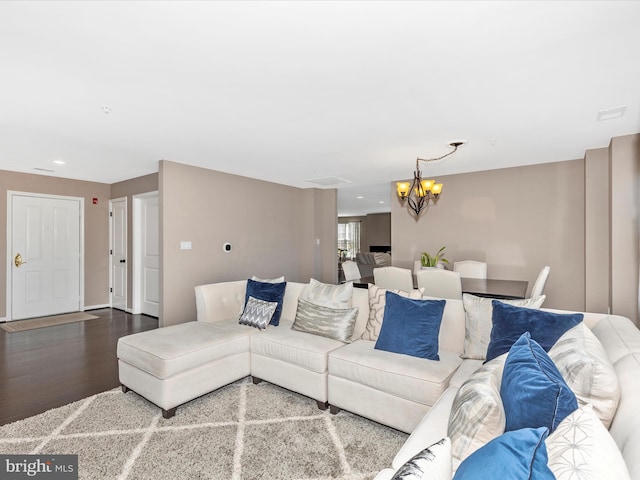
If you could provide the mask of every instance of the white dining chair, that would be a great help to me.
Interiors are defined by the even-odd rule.
[[[462,278],[470,278],[487,279],[487,266],[486,262],[482,262],[470,260],[466,260],[464,261],[458,261],[454,263],[453,271],[458,272]]]
[[[422,269],[422,264],[421,260],[415,260],[414,262],[413,273],[414,275]]]
[[[543,294],[546,283],[550,272],[550,267],[545,265],[540,272],[532,288],[530,296],[531,298],[535,298]]]
[[[374,278],[374,282],[376,286],[387,289],[402,290],[400,291],[411,292],[413,289],[413,279],[411,270],[392,266],[382,267],[373,269]]]
[[[349,281],[361,278],[360,270],[356,262],[351,260],[346,261],[342,262],[342,266],[345,279],[345,281]]]
[[[417,285],[419,289],[423,289],[423,294],[426,296],[448,299],[462,299],[461,275],[457,272],[441,269],[433,268],[422,270],[416,274],[417,278]]]

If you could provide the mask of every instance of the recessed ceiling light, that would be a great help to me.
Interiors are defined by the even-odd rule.
[[[364,197],[362,196],[358,196],[355,198],[359,199],[363,199]]]
[[[597,115],[597,121],[601,121],[613,119],[622,117],[626,113],[627,105],[599,111]]]
[[[384,204],[386,202],[382,201],[377,202],[380,204]]]
[[[102,108],[104,113],[107,114],[111,113],[111,107],[107,105],[103,105]]]
[[[66,163],[65,161],[61,160],[53,160],[52,164],[53,163],[57,165],[65,165]]]

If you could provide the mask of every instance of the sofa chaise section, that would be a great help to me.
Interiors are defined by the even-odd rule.
[[[228,321],[215,324],[200,322],[191,322],[144,332],[123,337],[118,341],[117,352],[119,367],[119,378],[125,392],[130,389],[162,408],[164,418],[169,418],[175,414],[177,406],[233,382],[250,374],[250,336],[254,333],[254,329],[238,328],[237,321],[233,322]]]

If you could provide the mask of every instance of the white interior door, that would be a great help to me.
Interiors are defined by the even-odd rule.
[[[126,311],[127,274],[127,205],[126,198],[122,199],[114,200],[110,201],[111,237],[110,262],[111,280],[110,299],[111,307]]]
[[[140,282],[141,313],[157,317],[159,316],[159,295],[160,273],[159,230],[159,213],[158,196],[154,195],[140,198],[140,232],[141,236],[140,241],[140,271],[141,275]]]
[[[52,197],[44,197],[14,193],[10,195],[11,209],[10,281],[11,297],[11,320],[42,316],[77,311],[81,309],[81,199],[75,199]]]

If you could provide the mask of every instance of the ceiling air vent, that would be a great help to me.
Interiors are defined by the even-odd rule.
[[[311,179],[304,181],[311,183],[322,186],[329,186],[342,184],[347,183],[351,183],[350,181],[342,178],[336,177],[321,177],[317,178]]]
[[[626,112],[627,106],[621,106],[605,110],[599,111],[597,115],[597,121],[601,121],[613,119],[623,117]]]

